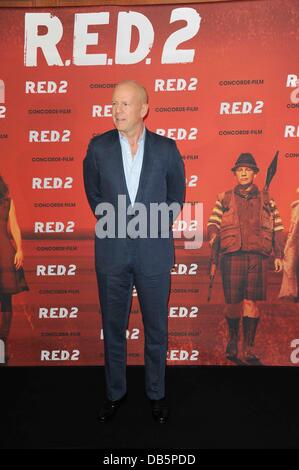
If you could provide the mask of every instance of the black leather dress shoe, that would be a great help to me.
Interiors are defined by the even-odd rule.
[[[116,413],[116,412],[119,407],[124,401],[126,397],[126,395],[121,398],[121,399],[114,401],[113,401],[106,399],[99,413],[98,417],[100,422],[104,423],[113,418]]]
[[[164,424],[167,422],[169,415],[169,408],[168,406],[165,398],[158,400],[150,400],[151,404],[152,414],[154,420],[160,424]]]

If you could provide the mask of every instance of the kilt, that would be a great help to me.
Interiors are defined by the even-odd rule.
[[[262,300],[266,300],[267,278],[268,257],[261,254],[239,251],[232,253],[226,254],[222,256],[220,264],[225,301],[228,304],[234,304],[239,303],[246,299],[254,301]]]

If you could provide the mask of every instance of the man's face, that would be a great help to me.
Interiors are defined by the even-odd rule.
[[[142,125],[143,121],[148,109],[148,105],[142,100],[142,96],[139,89],[133,85],[127,84],[116,86],[112,100],[112,117],[116,128],[122,133],[127,136],[132,136],[135,132],[139,130]]]
[[[243,185],[248,185],[252,184],[254,179],[256,175],[252,169],[248,167],[238,167],[235,171],[236,179],[237,177],[238,184]]]

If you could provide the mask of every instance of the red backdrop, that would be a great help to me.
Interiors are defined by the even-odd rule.
[[[289,224],[290,204],[296,197],[295,190],[298,186],[298,87],[299,5],[297,0],[261,0],[211,4],[167,5],[136,7],[109,7],[26,9],[0,9],[0,125],[1,173],[9,185],[24,238],[25,270],[30,291],[14,296],[14,318],[10,337],[11,365],[91,365],[103,363],[103,346],[93,256],[94,220],[86,201],[82,178],[82,163],[90,136],[111,129],[110,104],[114,84],[123,79],[131,78],[142,82],[149,91],[150,112],[146,122],[148,128],[175,138],[185,161],[187,181],[187,202],[202,202],[204,227],[218,193],[232,187],[234,182],[230,169],[241,152],[252,152],[261,169],[256,183],[263,187],[266,169],[276,151],[280,150],[279,167],[271,188],[287,230]],[[176,243],[176,265],[173,270],[169,326],[169,364],[227,364],[224,354],[226,330],[223,314],[224,304],[220,276],[216,278],[212,301],[207,303],[208,276],[207,271],[209,252],[206,242],[198,249],[186,250],[179,239]],[[263,313],[257,339],[257,347],[265,364],[288,365],[297,364],[298,305],[281,303],[277,298],[282,276],[275,274],[270,266],[268,301],[262,304]],[[143,364],[143,334],[138,299],[134,296],[128,335],[128,364]],[[61,265],[64,275],[38,275],[39,266]],[[49,223],[47,232],[37,232],[36,222]]]

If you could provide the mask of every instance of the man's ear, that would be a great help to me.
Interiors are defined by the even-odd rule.
[[[143,119],[146,115],[147,115],[149,107],[147,103],[143,103],[142,106],[141,113]]]

